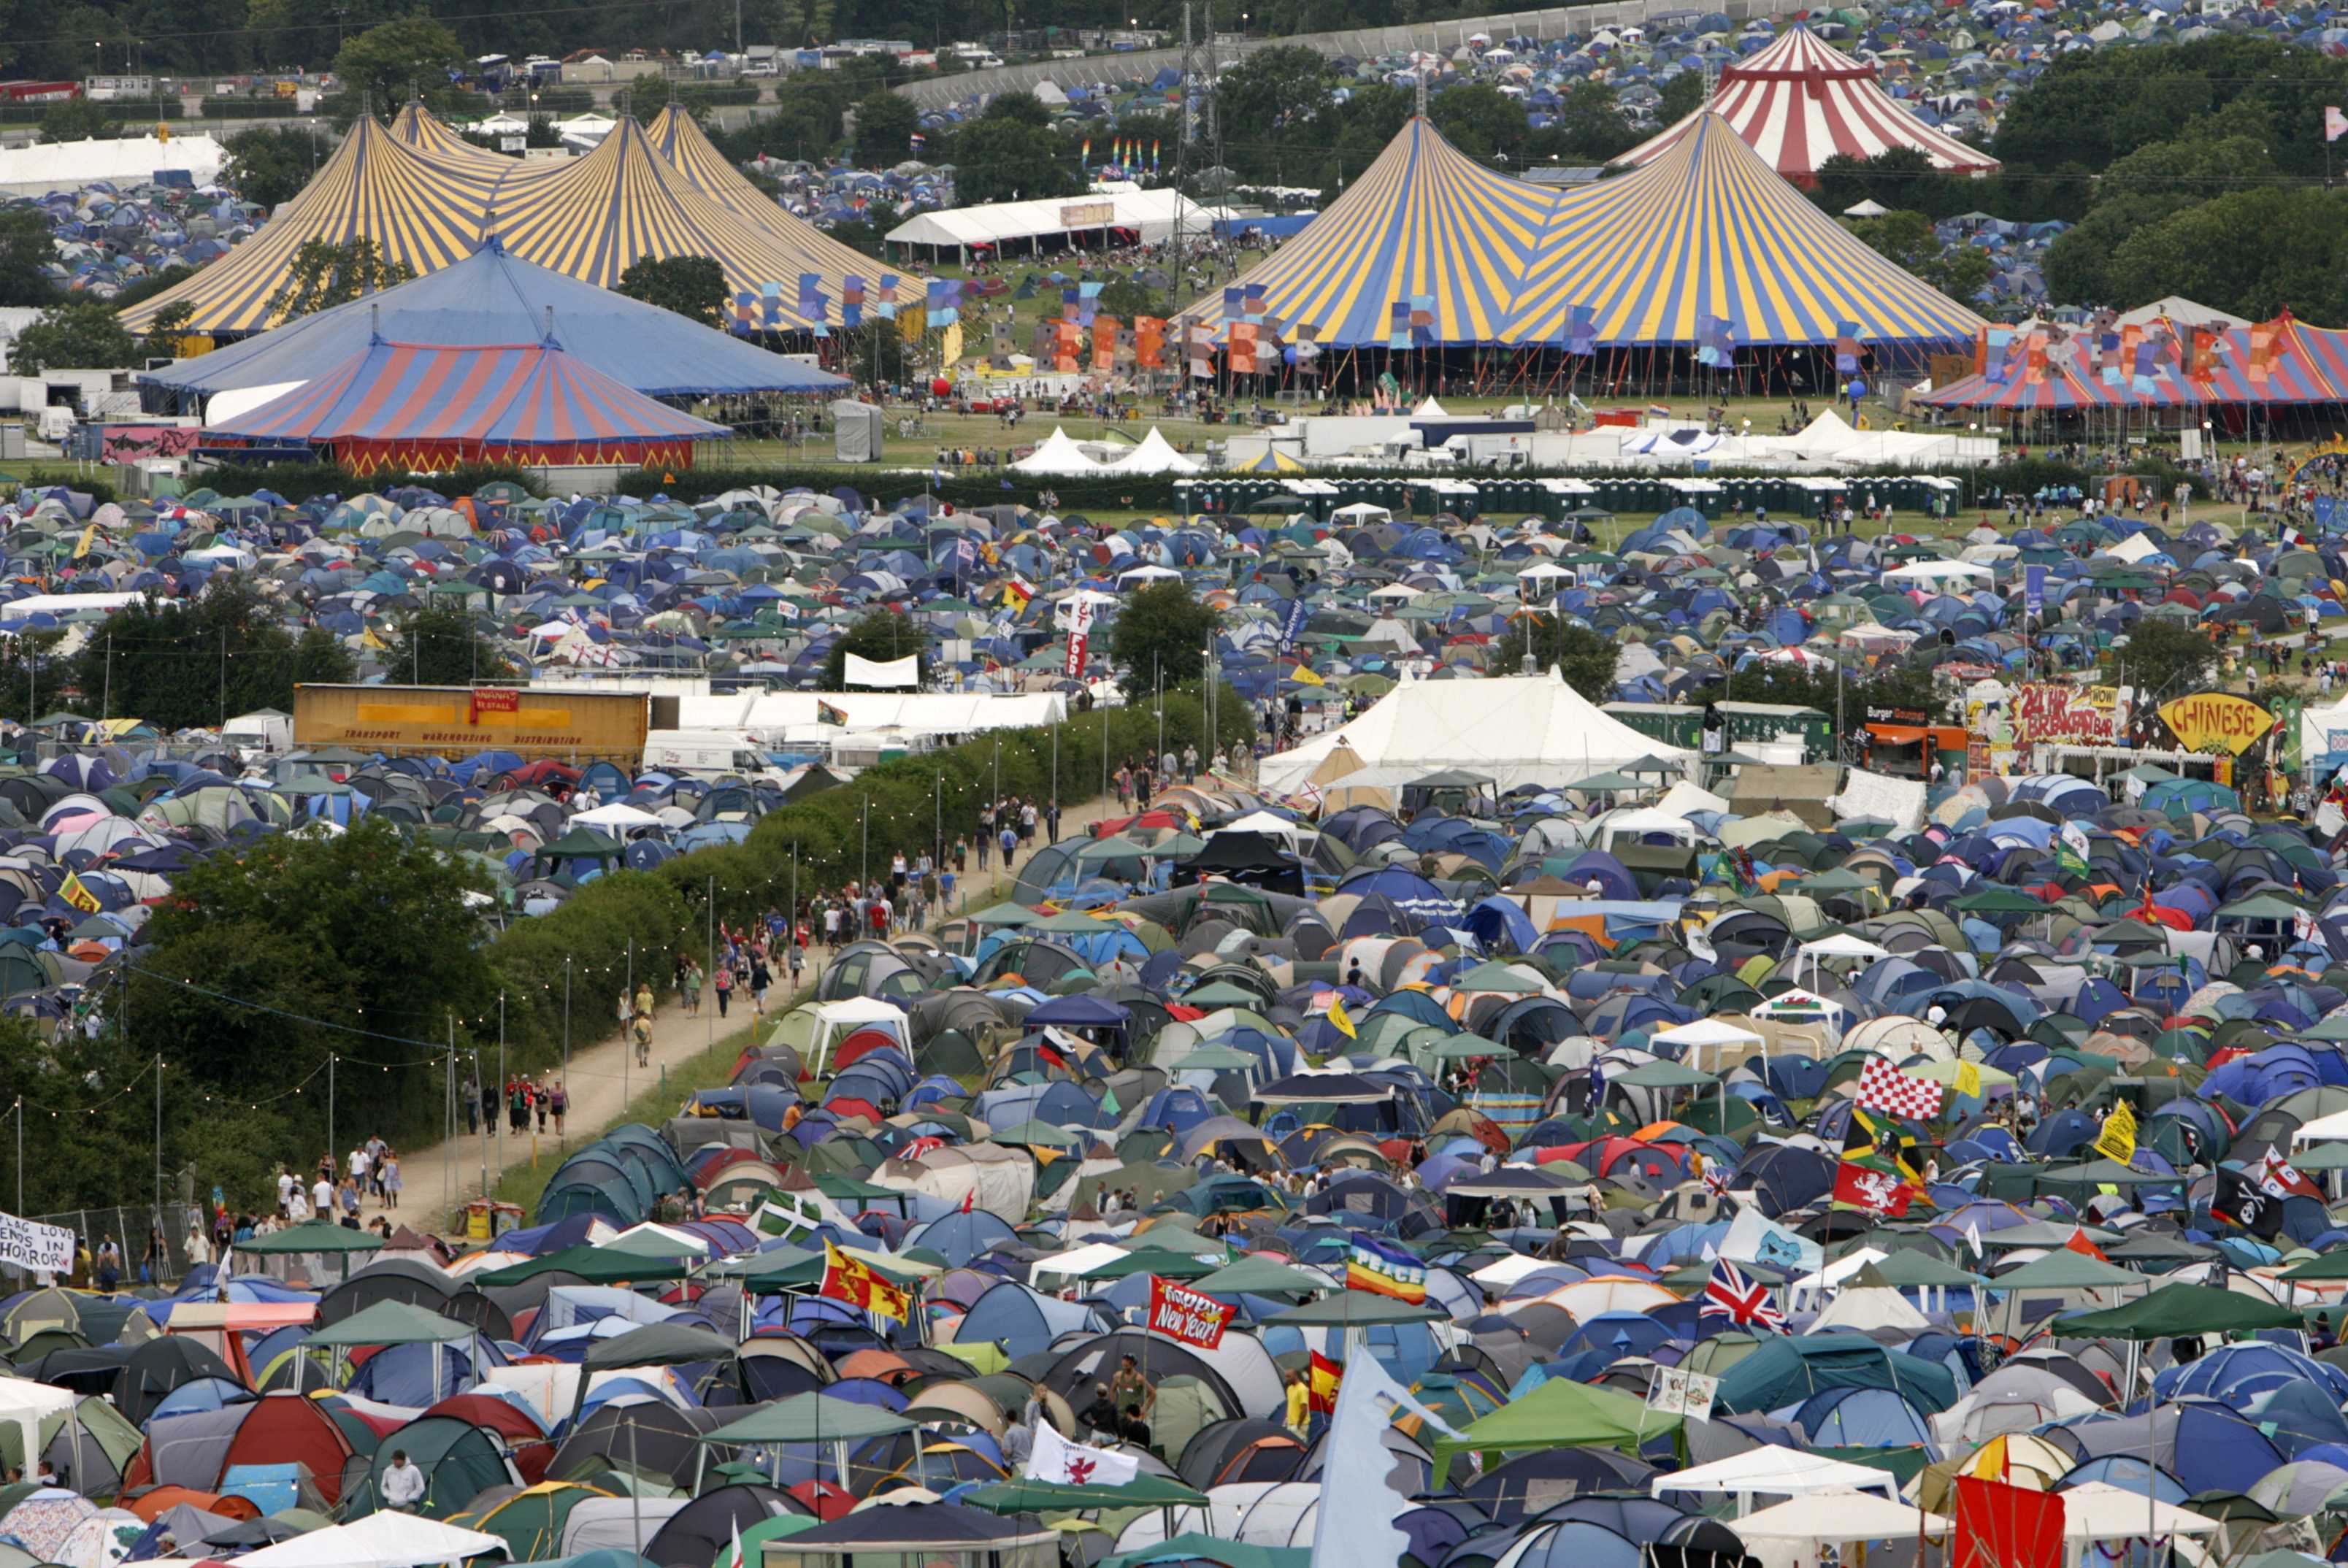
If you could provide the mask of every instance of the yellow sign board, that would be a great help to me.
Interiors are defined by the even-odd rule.
[[[2209,754],[2222,753],[2239,756],[2265,737],[2277,722],[2272,712],[2248,698],[2219,692],[2203,692],[2175,699],[2160,706],[2159,714],[2186,750]]]

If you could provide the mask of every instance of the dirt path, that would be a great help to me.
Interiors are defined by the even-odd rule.
[[[700,1014],[690,1014],[665,987],[655,1012],[649,1068],[636,1068],[633,1053],[616,1030],[587,1044],[582,1037],[607,1014],[608,999],[593,1002],[597,1023],[574,1012],[574,1044],[565,1079],[570,1099],[567,1142],[555,1136],[551,1122],[546,1137],[466,1135],[399,1156],[405,1196],[400,1216],[410,1224],[428,1224],[493,1186],[501,1173],[536,1158],[548,1169],[618,1122],[632,1102],[658,1083],[663,1073],[707,1052],[716,1043],[747,1034],[757,1021],[747,993],[738,993],[726,1019],[717,1017],[713,992],[705,989]],[[942,920],[1002,901],[1014,879],[992,859],[985,874],[974,869],[963,880]],[[1064,838],[1125,813],[1111,799],[1089,801],[1063,813]],[[769,995],[768,1020],[795,1005],[805,993],[785,993],[779,987]],[[810,949],[808,991],[820,979],[821,945]],[[484,1081],[495,1077],[494,1046],[483,1053]]]

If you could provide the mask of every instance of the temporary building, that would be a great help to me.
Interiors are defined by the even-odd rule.
[[[177,171],[198,188],[215,185],[229,154],[211,135],[199,133],[165,138],[150,136],[72,140],[0,149],[0,195],[37,198],[57,192],[77,192],[101,183],[123,188],[159,181],[161,176]]]
[[[1844,55],[1797,24],[1754,56],[1724,68],[1707,106],[1780,174],[1801,184],[1814,183],[1817,169],[1835,155],[1867,160],[1894,150],[1921,151],[1939,170],[1982,175],[2000,168],[1998,159],[1924,122],[1880,86],[1879,68]],[[1641,167],[1656,160],[1697,128],[1706,109],[1701,108],[1612,161],[1619,167]]]
[[[462,464],[690,466],[696,444],[729,437],[730,430],[670,408],[586,366],[551,342],[486,347],[375,342],[305,384],[213,431],[216,437],[267,446],[304,445],[329,451],[356,473],[385,467],[434,469]]]
[[[1264,760],[1259,774],[1265,790],[1281,794],[1299,790],[1338,746],[1348,747],[1373,774],[1383,778],[1459,766],[1490,777],[1500,794],[1529,782],[1560,787],[1653,756],[1665,761],[1692,762],[1694,753],[1663,745],[1601,711],[1551,671],[1549,674],[1453,682],[1418,682],[1399,685],[1344,727]]]
[[[494,239],[469,256],[442,270],[145,374],[141,381],[193,401],[227,390],[300,384],[366,348],[372,340],[478,346],[531,342],[552,330],[580,363],[633,390],[656,397],[711,396],[758,393],[810,394],[849,385],[840,378],[679,315],[514,256]]]

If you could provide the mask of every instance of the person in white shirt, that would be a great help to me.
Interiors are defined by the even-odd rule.
[[[347,1163],[348,1173],[355,1181],[364,1185],[370,1163],[368,1154],[365,1147],[355,1147],[348,1155]]]
[[[427,1481],[421,1470],[411,1462],[403,1450],[393,1453],[391,1464],[385,1473],[381,1488],[384,1503],[391,1512],[414,1512],[427,1492]]]
[[[333,1184],[322,1177],[312,1187],[310,1196],[310,1205],[314,1213],[322,1214],[325,1213],[334,1201],[335,1190]]]
[[[277,1179],[278,1206],[281,1214],[288,1213],[296,1194],[299,1184],[289,1169],[282,1167]]]

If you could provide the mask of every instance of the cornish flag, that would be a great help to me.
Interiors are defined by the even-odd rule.
[[[1768,1287],[1746,1276],[1726,1259],[1716,1259],[1699,1308],[1699,1319],[1725,1319],[1733,1326],[1782,1328],[1785,1317],[1770,1302]]]

